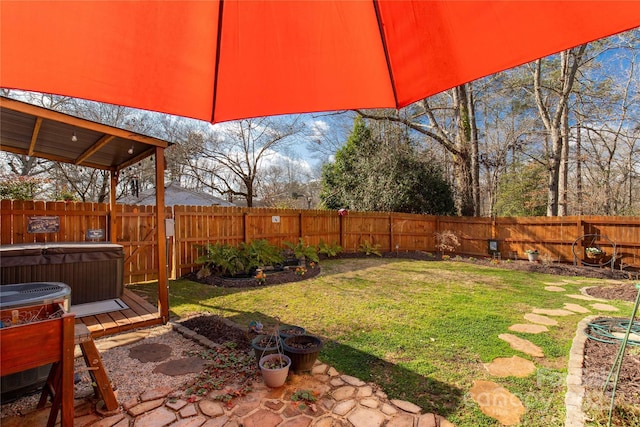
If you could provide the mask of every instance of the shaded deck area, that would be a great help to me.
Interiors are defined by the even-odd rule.
[[[162,319],[156,307],[141,297],[129,290],[125,289],[121,299],[129,308],[128,309],[93,315],[76,318],[76,324],[83,324],[87,326],[93,338],[116,334],[125,331],[153,325],[162,324]]]

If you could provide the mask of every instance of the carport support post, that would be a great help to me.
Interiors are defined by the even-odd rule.
[[[110,201],[109,230],[109,236],[111,243],[117,243],[117,229],[116,196],[116,192],[118,181],[119,171],[111,171],[110,178],[110,192],[109,197]]]
[[[167,250],[165,219],[164,168],[164,148],[156,146],[155,150],[156,186],[156,235],[158,268],[158,305],[159,313],[164,324],[168,322],[169,314],[168,287],[167,257],[166,248]]]

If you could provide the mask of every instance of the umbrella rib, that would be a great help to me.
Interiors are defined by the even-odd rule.
[[[398,108],[398,98],[396,90],[396,86],[394,76],[392,69],[386,40],[383,29],[383,25],[379,8],[378,0],[372,0],[373,5],[375,12],[379,30],[380,36],[384,51],[385,59],[391,84],[396,108]]]
[[[217,46],[215,63],[213,85],[213,96],[212,103],[211,118],[210,122],[215,124],[215,115],[218,86],[219,67],[221,54],[221,48],[222,28],[223,20],[224,0],[219,0],[218,28],[217,29]]]

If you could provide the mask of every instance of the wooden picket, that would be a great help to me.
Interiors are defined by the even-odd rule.
[[[525,249],[538,249],[542,260],[549,262],[574,262],[574,253],[582,254],[584,248],[576,240],[585,233],[603,236],[593,243],[612,253],[610,241],[614,242],[623,267],[629,265],[640,267],[640,218],[591,216],[506,218],[449,217],[396,213],[349,212],[341,217],[336,211],[227,207],[176,206],[165,210],[165,216],[174,220],[175,235],[169,238],[169,257],[172,277],[179,277],[198,268],[196,260],[200,253],[198,247],[209,243],[238,244],[262,238],[284,249],[286,242],[296,243],[301,237],[306,243],[317,246],[321,242],[341,245],[345,252],[358,252],[366,243],[385,252],[425,251],[436,252],[435,233],[450,230],[458,236],[461,245],[455,253],[478,257],[489,257],[488,240],[496,240],[500,258],[523,259]],[[82,242],[87,240],[87,229],[105,229],[105,242],[109,239],[109,208],[107,204],[0,200],[0,236],[2,245],[41,242]],[[157,279],[158,261],[155,255],[156,239],[155,206],[116,205],[116,243],[123,245],[125,256],[125,283]],[[59,230],[54,233],[27,233],[28,219],[32,216],[56,216],[60,218]]]

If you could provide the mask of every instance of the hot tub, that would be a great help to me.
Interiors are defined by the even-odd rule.
[[[6,245],[0,246],[0,285],[30,282],[61,282],[68,285],[71,289],[71,305],[80,304],[116,298],[121,298],[123,291],[123,277],[124,251],[121,245],[106,243],[36,243],[32,244]]]

